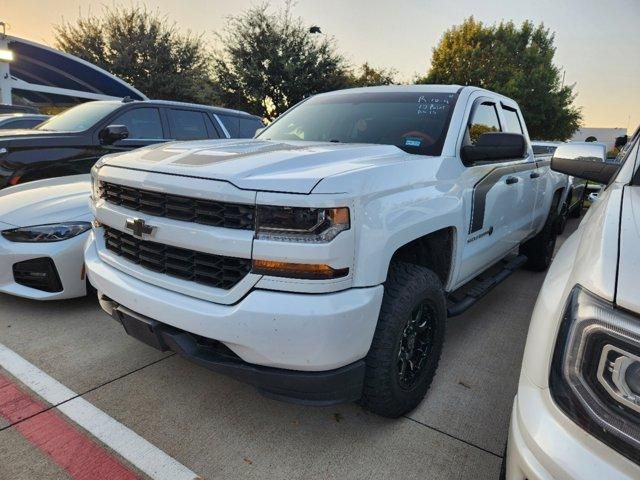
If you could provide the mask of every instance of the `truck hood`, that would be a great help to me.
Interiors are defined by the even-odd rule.
[[[88,201],[90,190],[90,175],[86,174],[30,182],[0,191],[0,223],[18,227],[55,223],[74,220],[80,220],[91,215]]]
[[[298,141],[281,142],[252,139],[248,140],[216,140],[160,144],[104,158],[101,163],[107,165],[184,176],[226,181],[241,189],[309,194],[321,180],[330,176],[389,163],[403,161],[409,155],[395,146],[358,144],[317,143]]]
[[[618,286],[616,296],[616,303],[622,307],[634,312],[640,314],[640,284],[638,280],[638,273],[640,269],[640,250],[637,243],[640,238],[640,186],[625,187],[621,214],[620,237],[620,245],[618,271]]]

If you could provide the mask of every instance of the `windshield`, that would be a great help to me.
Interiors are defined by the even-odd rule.
[[[65,132],[78,132],[87,130],[98,122],[107,115],[121,106],[119,102],[87,102],[69,109],[53,117],[36,127],[37,130]]]
[[[259,135],[258,138],[270,140],[300,140],[316,142],[361,143],[393,145],[409,153],[427,155],[437,155],[441,153],[450,119],[457,97],[457,93],[388,92],[354,93],[341,94],[313,97],[289,111]]]

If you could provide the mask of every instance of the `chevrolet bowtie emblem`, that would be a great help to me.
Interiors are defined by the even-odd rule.
[[[127,218],[125,226],[127,229],[132,230],[134,236],[139,237],[143,237],[143,235],[151,235],[154,231],[156,227],[153,227],[145,223],[145,220],[138,218],[128,219]]]

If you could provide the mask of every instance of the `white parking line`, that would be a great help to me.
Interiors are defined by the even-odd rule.
[[[74,392],[5,346],[0,343],[0,366],[50,404],[58,406],[58,410],[147,475],[156,480],[194,480],[200,477],[170,456],[78,395]]]

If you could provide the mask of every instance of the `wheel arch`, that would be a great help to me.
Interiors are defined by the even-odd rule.
[[[454,260],[456,236],[456,228],[453,226],[448,226],[428,233],[413,239],[401,245],[396,249],[391,257],[391,261],[397,260],[421,266],[432,270],[438,277],[443,285],[447,285],[452,273]]]

